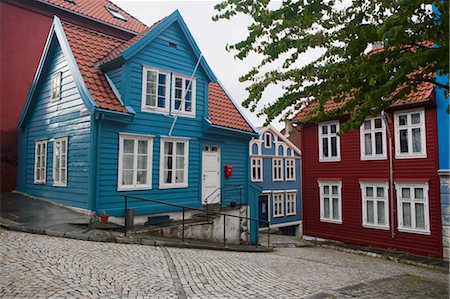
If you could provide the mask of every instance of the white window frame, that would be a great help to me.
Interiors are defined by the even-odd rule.
[[[319,187],[320,213],[320,221],[323,222],[333,223],[338,224],[342,224],[342,181],[337,181],[319,180],[318,183]],[[338,219],[331,217],[333,210],[333,202],[331,194],[333,185],[337,185],[338,189]],[[325,196],[329,198],[329,207],[330,217],[328,218],[325,217],[324,208],[324,200]],[[329,194],[324,194],[324,189],[325,185],[329,187]]]
[[[251,160],[251,181],[254,182],[262,182],[263,180],[263,158],[256,157],[252,157]],[[259,178],[258,175],[258,168],[259,170]],[[256,173],[256,176],[254,176],[254,173]]]
[[[419,182],[403,183],[396,182],[395,184],[397,199],[397,207],[398,227],[398,231],[403,232],[421,234],[430,235],[431,233],[430,227],[429,204],[429,186],[428,182]],[[424,222],[425,228],[423,229],[416,228],[415,205],[416,203],[420,203],[424,205]],[[403,203],[410,203],[410,209],[411,227],[403,227]],[[423,188],[423,194],[424,198],[421,201],[415,198],[415,193],[414,188]],[[406,199],[402,198],[402,188],[410,188],[410,199]]]
[[[284,180],[283,165],[283,158],[272,158],[272,180],[275,181],[282,181]],[[280,174],[280,177],[277,177],[276,174],[276,169],[278,169]],[[279,165],[276,165],[277,164]]]
[[[263,154],[261,152],[261,141],[259,140],[252,140],[249,144],[249,151],[250,155],[257,156],[255,155],[259,155]],[[257,147],[257,153],[253,153],[253,146],[256,145]]]
[[[191,78],[183,75],[172,73],[172,84],[171,107],[171,113],[174,115],[178,114],[179,115],[189,117],[196,117],[196,78]],[[182,79],[182,97],[180,106],[178,111],[175,107],[175,83],[177,78]],[[190,84],[191,92],[191,100],[192,98],[191,107],[191,111],[185,111],[185,106],[186,84],[186,80],[191,80],[191,86]]]
[[[66,187],[67,185],[68,179],[67,175],[68,171],[67,172],[68,148],[69,144],[68,143],[68,137],[58,137],[60,138],[55,138],[53,144],[53,186]],[[62,154],[65,155],[64,173],[65,175],[65,181],[61,180],[62,167],[58,170],[56,168],[56,162],[57,158],[56,149],[56,144],[60,142],[65,142],[65,153]],[[57,170],[59,172],[59,176],[60,180],[56,181],[55,174]],[[61,166],[61,156],[62,156],[60,153],[59,157],[60,161],[59,165]]]
[[[154,68],[146,67],[148,66],[143,66],[142,71],[142,83],[141,106],[141,111],[148,112],[160,113],[164,114],[168,114],[170,107],[170,73],[165,71]],[[147,71],[156,72],[156,76],[157,80],[156,85],[156,99],[155,106],[151,106],[146,104],[147,89]],[[158,88],[161,83],[159,80],[159,74],[163,74],[167,77],[164,83],[166,88],[165,97],[165,108],[158,107],[158,99],[159,95],[158,92]]]
[[[422,109],[418,109],[402,111],[398,111],[394,113],[395,123],[395,149],[396,147],[395,155],[396,159],[422,158],[427,158],[427,152],[426,133],[425,112],[423,108]],[[416,128],[420,128],[421,136],[421,147],[422,151],[416,153],[412,152],[413,148],[412,130]],[[408,153],[401,153],[400,136],[400,130],[404,130],[402,129],[407,129],[408,143]],[[421,123],[419,124],[411,124],[411,115],[416,113],[420,113]],[[403,126],[400,126],[399,117],[406,114],[407,116],[407,125]]]
[[[385,230],[390,228],[389,221],[389,213],[388,190],[388,182],[361,182],[360,183],[362,203],[362,223],[363,227],[378,229],[385,229]],[[379,224],[374,222],[378,219],[378,215],[377,204],[378,202],[384,202],[385,224]],[[373,210],[374,223],[367,222],[367,201],[373,201],[374,205],[373,206],[374,212]],[[377,189],[375,189],[380,187],[384,188],[384,193],[382,198],[377,196]],[[366,189],[368,187],[373,187],[373,197],[367,196]]]
[[[126,17],[122,15],[122,13],[118,10],[114,8],[106,6],[105,5],[106,10],[116,19],[118,19],[122,21],[127,21]]]
[[[372,117],[370,118],[366,118],[360,128],[360,146],[361,160],[383,160],[387,159],[386,135],[386,131],[385,124],[382,117]],[[382,135],[382,154],[376,154],[376,141],[375,134],[380,132]],[[365,135],[370,133],[371,139],[371,146],[372,154],[365,154]],[[375,128],[375,121],[379,119],[381,122],[381,128]],[[369,121],[371,125],[371,129],[365,129],[364,127],[366,121]]]
[[[40,140],[35,142],[35,148],[34,179],[34,184],[46,184],[46,175],[47,153],[47,140]],[[41,176],[38,180],[37,176],[37,173],[39,172]],[[40,161],[40,165],[38,165],[38,157],[40,158],[39,161]],[[38,148],[40,148],[40,151],[38,151]]]
[[[318,127],[319,145],[319,162],[336,162],[341,160],[340,153],[340,136],[336,133],[338,133],[340,129],[339,125],[339,121],[329,121],[327,122],[323,122],[319,123]],[[333,157],[332,155],[331,157],[331,139],[332,137],[336,137],[336,150],[337,156]],[[328,150],[329,156],[324,158],[323,153],[323,144],[322,140],[323,138],[327,138],[328,142]],[[328,132],[325,136],[322,132],[322,128],[323,126],[327,126],[327,132]],[[331,125],[336,125],[336,131],[335,133],[331,133]]]
[[[283,191],[274,191],[272,194],[272,205],[273,217],[276,218],[283,217],[284,215],[284,202],[285,192]],[[275,209],[276,205],[279,205],[280,209]]]
[[[272,143],[272,141],[273,137],[271,133],[270,132],[266,132],[265,134],[264,132],[264,147],[267,148],[271,148],[272,146],[273,141]],[[267,142],[268,141],[270,142]]]
[[[159,183],[159,189],[185,188],[188,187],[189,153],[189,139],[184,138],[162,137],[160,139],[160,160]],[[173,174],[172,178],[173,182],[171,183],[164,183],[164,172],[165,171],[164,164],[164,156],[165,156],[164,152],[165,142],[173,142],[174,144],[172,168]],[[180,183],[175,183],[177,165],[176,164],[176,143],[184,143],[184,181]]]
[[[296,179],[296,162],[294,158],[286,158],[285,161],[285,168],[286,176],[285,180],[288,181],[295,181]],[[292,178],[290,175],[290,170],[292,170]],[[292,165],[289,165],[290,164]]]
[[[59,101],[61,98],[62,75],[62,72],[56,72],[56,73],[52,75],[51,79],[50,96],[50,101],[54,102],[55,101]]]
[[[297,191],[286,191],[285,202],[286,200],[286,216],[292,216],[296,215],[297,203]],[[289,208],[291,203],[292,210],[291,212]]]
[[[152,182],[153,140],[153,136],[148,135],[144,135],[125,133],[119,133],[119,143],[118,166],[118,172],[117,191],[144,190],[148,190],[152,189]],[[133,183],[128,185],[122,184],[123,174],[123,159],[124,151],[123,153],[124,140],[133,140],[134,144],[133,151],[134,149],[133,158]],[[138,184],[137,179],[138,149],[138,141],[147,141],[147,184]]]

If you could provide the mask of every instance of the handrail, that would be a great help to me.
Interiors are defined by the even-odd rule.
[[[208,201],[218,190],[224,190],[224,192],[226,188],[234,188],[238,193],[239,191],[240,201],[241,201],[242,184],[234,184],[232,185],[225,185],[222,187],[218,187],[205,198],[205,200],[204,200],[207,205],[209,204]],[[240,203],[241,206],[241,202]],[[221,198],[222,200],[222,197]]]
[[[135,196],[133,195],[122,194],[119,196],[124,197],[125,201],[125,216],[126,216],[128,205],[128,198],[135,199],[143,201],[156,203],[169,206],[181,208],[182,210],[182,226],[183,224],[182,240],[184,243],[184,234],[185,210],[191,210],[205,212],[205,209],[195,208],[178,204],[164,202],[162,201]],[[270,221],[250,217],[238,216],[221,212],[215,212],[216,215],[220,215],[224,216],[224,246],[225,244],[225,223],[226,225],[225,218],[230,217],[236,218],[253,221],[256,221],[259,228],[259,223],[262,222],[268,224],[269,229],[268,238],[268,247],[270,247]],[[127,234],[127,230],[128,226],[127,223],[127,217],[125,217],[125,237]],[[258,242],[256,242],[256,247],[258,246]]]

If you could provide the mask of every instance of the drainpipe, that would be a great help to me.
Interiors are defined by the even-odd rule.
[[[382,118],[385,124],[386,129],[388,136],[388,143],[389,149],[388,153],[389,157],[389,178],[390,198],[390,202],[391,210],[390,208],[391,226],[391,238],[393,239],[395,238],[394,221],[395,214],[394,199],[394,184],[393,177],[394,173],[393,166],[392,152],[393,148],[392,141],[392,135],[390,130],[388,121],[390,118],[388,114],[383,110],[381,113]]]

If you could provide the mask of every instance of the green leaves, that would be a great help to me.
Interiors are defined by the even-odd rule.
[[[306,102],[319,101],[318,109],[312,119],[316,121],[345,112],[351,116],[348,122],[342,126],[343,131],[358,127],[366,116],[377,114],[418,86],[423,81],[431,81],[435,78],[423,76],[441,70],[448,74],[449,11],[449,1],[389,0],[372,1],[368,0],[355,0],[350,3],[346,1],[301,0],[297,1],[285,0],[274,9],[270,8],[269,1],[227,0],[215,6],[218,13],[213,20],[229,19],[238,13],[250,16],[253,20],[246,39],[227,48],[235,54],[235,58],[243,60],[253,53],[261,56],[261,61],[239,79],[248,84],[246,88],[249,95],[242,105],[267,116],[267,123],[290,108],[285,117],[301,107]],[[282,84],[284,92],[279,98],[262,108],[258,105],[268,86]],[[341,107],[334,111],[324,111],[323,106],[332,96],[334,101],[342,102]],[[368,45],[383,41],[384,50],[367,53]],[[315,59],[305,62],[306,52],[313,50],[319,54]],[[432,2],[439,11],[439,16],[431,11]],[[408,81],[408,87],[398,91],[398,87]],[[429,46],[434,44],[440,47]]]

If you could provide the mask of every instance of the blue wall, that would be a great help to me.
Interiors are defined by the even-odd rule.
[[[450,124],[450,119],[448,111],[450,103],[448,96],[446,99],[444,89],[439,87],[435,87],[436,97],[437,112],[438,130],[439,156],[439,168],[442,169],[449,170],[450,168],[449,136],[450,134],[449,128]],[[443,76],[437,76],[437,81],[443,84],[448,84],[448,74]]]
[[[21,168],[19,178],[18,190],[34,196],[50,199],[63,204],[83,208],[88,208],[88,186],[90,139],[90,115],[80,116],[80,111],[85,108],[67,63],[59,45],[54,39],[34,97],[32,101],[31,113],[25,124],[25,128],[20,130],[20,144]],[[53,138],[68,136],[67,165],[67,187],[53,186]],[[35,140],[47,140],[46,184],[34,184]],[[61,99],[58,101],[50,102],[50,96],[51,76],[57,72],[62,72]]]

